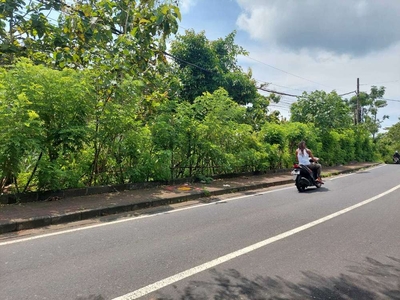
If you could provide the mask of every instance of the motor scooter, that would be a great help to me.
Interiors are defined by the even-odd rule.
[[[316,171],[311,170],[308,166],[295,163],[293,166],[293,169],[291,173],[293,175],[293,179],[297,188],[299,192],[303,192],[309,187],[316,186],[314,187],[319,188],[321,187],[323,183],[316,181],[317,177]],[[311,158],[310,160],[311,163],[315,163]]]

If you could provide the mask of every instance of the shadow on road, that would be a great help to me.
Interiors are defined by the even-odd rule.
[[[313,187],[309,188],[306,188],[304,192],[301,193],[317,193],[328,192],[329,190],[329,189],[323,186],[320,188]]]
[[[368,257],[364,263],[346,268],[347,272],[336,277],[328,277],[309,271],[302,272],[302,278],[299,283],[291,282],[279,277],[268,277],[258,276],[252,279],[244,276],[236,270],[231,269],[220,272],[214,269],[210,271],[212,281],[191,281],[189,285],[182,290],[175,287],[175,292],[173,296],[159,293],[151,299],[168,300],[178,299],[187,300],[200,300],[213,299],[217,300],[228,299],[232,300],[247,299],[272,299],[276,300],[291,299],[318,299],[322,300],[331,299],[339,300],[358,299],[366,300],[395,299],[400,300],[400,259],[388,257],[390,263],[383,263]]]

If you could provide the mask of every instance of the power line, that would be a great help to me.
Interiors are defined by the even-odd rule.
[[[350,91],[352,92],[348,92],[343,94],[337,95],[339,96],[343,96],[354,93],[358,93],[355,91]]]
[[[283,88],[285,88],[298,91],[304,91],[304,90],[296,88],[293,88],[285,86],[280,85],[273,83],[269,83],[269,84]]]
[[[276,94],[286,96],[295,97],[299,97],[301,96],[286,93],[280,92],[274,90],[268,89],[261,87],[257,87],[257,89],[267,92]]]
[[[393,99],[381,98],[386,101],[400,102],[400,100]]]
[[[391,83],[400,82],[400,78],[399,80],[390,81],[380,82],[369,84],[359,84],[364,86],[365,85],[371,86],[380,84]]]
[[[288,107],[278,105],[274,104],[270,104],[269,106],[274,109],[277,109],[286,111],[290,112],[290,108]]]
[[[255,61],[263,64],[269,67],[287,74],[293,76],[310,82],[316,84],[327,87],[328,88],[332,88],[325,85],[308,79],[294,74],[278,68],[261,61],[248,56],[245,56],[248,58]]]
[[[209,70],[199,66],[195,64],[179,58],[165,51],[162,51],[163,54],[168,56],[174,59],[174,60],[182,62],[192,66],[206,72],[212,73],[213,72]],[[275,67],[270,65],[263,62],[247,56],[248,57],[253,60],[285,73],[299,78],[322,86],[326,86],[324,85],[316,82],[300,76],[291,73]],[[61,0],[55,0],[55,2],[67,8],[80,14],[81,15],[85,16],[85,15],[82,11],[71,6]],[[280,92],[273,90],[260,87],[257,87],[257,89],[268,92],[273,93],[280,95],[294,97],[300,97],[297,95],[290,94],[288,93]],[[114,34],[123,34],[123,32],[119,30],[114,27],[110,27]],[[45,0],[35,0],[40,3],[45,4]]]
[[[263,64],[269,67],[290,75],[322,86],[328,87],[327,86],[319,83],[300,76],[294,74],[275,67],[261,61],[248,56],[245,57],[249,57],[248,58]],[[195,64],[179,58],[165,51],[162,51],[163,54],[172,58],[177,61],[179,61],[199,69],[206,72],[212,73],[213,71],[206,69]],[[295,97],[297,98],[301,96],[296,95],[277,91],[260,86],[256,88],[258,89],[267,92],[290,97]],[[55,0],[55,2],[63,6],[84,16],[82,11],[75,8],[60,0]],[[123,32],[119,30],[114,27],[110,27],[114,34],[123,34]],[[341,94],[338,96],[344,96],[353,93],[357,93],[356,91],[352,91],[347,93]],[[300,89],[295,89],[271,83],[273,85],[274,85],[295,90],[299,90]],[[45,0],[33,0],[40,3],[45,4]],[[400,100],[388,99],[383,100],[389,101],[393,101],[400,102]],[[56,20],[52,19],[48,16],[46,17],[56,22]],[[400,80],[390,81],[391,82],[396,82],[400,81]],[[256,79],[254,79],[257,81],[262,82]],[[364,85],[369,85],[367,84],[361,84]]]
[[[164,54],[174,59],[175,60],[179,61],[192,66],[199,69],[209,73],[212,73],[212,71],[199,66],[195,64],[179,58],[171,54],[166,52],[167,51],[163,51],[163,55]]]

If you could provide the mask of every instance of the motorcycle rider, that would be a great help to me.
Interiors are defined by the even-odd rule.
[[[316,181],[322,183],[323,183],[321,177],[321,166],[318,162],[319,159],[313,156],[311,150],[306,147],[306,145],[305,141],[301,141],[298,146],[298,148],[296,151],[296,157],[298,161],[298,163],[302,165],[306,165],[308,167],[312,170],[316,170],[317,176],[317,177]],[[315,162],[313,163],[309,162],[311,158]]]
[[[397,162],[400,158],[400,153],[399,155],[398,150],[396,150],[393,156],[394,161]]]

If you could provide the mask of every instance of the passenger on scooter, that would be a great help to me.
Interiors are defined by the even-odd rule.
[[[312,171],[316,170],[317,176],[316,182],[317,181],[323,184],[321,177],[321,166],[318,162],[318,158],[314,157],[310,149],[306,148],[306,144],[305,141],[301,141],[298,146],[298,148],[296,151],[296,156],[298,160],[299,164],[308,166]],[[313,163],[309,162],[311,158],[315,162]]]

